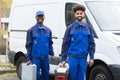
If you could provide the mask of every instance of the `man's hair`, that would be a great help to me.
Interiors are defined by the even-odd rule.
[[[81,11],[85,12],[86,8],[82,5],[81,4],[77,4],[72,7],[72,8],[75,13],[77,10],[81,10]]]

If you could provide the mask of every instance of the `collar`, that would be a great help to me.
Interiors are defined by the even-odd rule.
[[[44,29],[45,31],[45,26],[43,25],[40,29],[40,27],[36,22],[36,26],[35,24],[37,30]]]
[[[74,24],[73,22],[74,26],[79,27],[79,26],[82,27],[80,26],[85,27],[86,25],[85,21],[84,23],[83,21],[82,24],[78,24],[80,23],[76,20],[75,22],[74,20]]]

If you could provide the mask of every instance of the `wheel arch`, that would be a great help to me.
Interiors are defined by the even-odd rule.
[[[92,69],[96,66],[100,65],[104,65],[108,70],[113,77],[112,73],[108,67],[108,66],[104,61],[97,59],[95,60],[94,61],[94,65],[91,67],[90,68],[88,64],[87,66],[86,75],[86,80],[89,80],[89,76]]]
[[[17,61],[20,57],[24,57],[26,60],[26,57],[24,53],[20,51],[16,53],[14,60],[14,64],[16,65]]]

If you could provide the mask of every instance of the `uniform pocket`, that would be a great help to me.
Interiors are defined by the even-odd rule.
[[[71,42],[76,42],[80,40],[81,40],[82,36],[82,33],[78,31],[72,31],[71,33],[70,31],[71,38]]]
[[[49,43],[50,37],[48,34],[44,34],[41,38],[42,42],[46,44],[47,43]]]
[[[88,31],[83,31],[83,35],[87,35],[86,36],[90,35],[90,32]]]
[[[39,44],[39,40],[38,42],[39,38],[38,34],[32,34],[33,42],[33,46],[37,46]]]
[[[37,38],[38,36],[38,34],[32,34],[32,38]]]

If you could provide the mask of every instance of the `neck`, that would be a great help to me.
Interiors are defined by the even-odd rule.
[[[77,20],[79,24],[82,24],[82,20],[80,21]]]
[[[44,25],[42,24],[37,24],[41,27]]]

